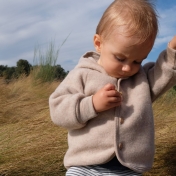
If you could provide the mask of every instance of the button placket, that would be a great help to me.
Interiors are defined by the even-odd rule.
[[[121,142],[119,141],[118,147],[120,151],[124,148],[124,146],[123,142]],[[119,125],[122,125],[124,122],[124,118],[120,117],[119,118]],[[119,127],[120,129],[120,126]]]

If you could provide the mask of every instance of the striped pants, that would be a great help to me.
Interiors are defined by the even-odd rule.
[[[79,167],[70,167],[66,173],[66,176],[142,176],[142,174],[138,173],[135,172],[129,169],[115,169],[109,170],[109,169],[98,166],[81,166]]]

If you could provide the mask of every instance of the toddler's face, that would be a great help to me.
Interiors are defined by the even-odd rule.
[[[132,76],[138,72],[140,68],[142,62],[148,55],[152,48],[154,41],[149,40],[141,44],[137,44],[138,40],[136,37],[129,37],[121,35],[117,33],[114,35],[111,34],[110,39],[102,41],[99,35],[96,34],[94,37],[94,43],[97,50],[100,54],[100,58],[99,59],[98,64],[101,65],[110,76],[118,78],[124,78]]]

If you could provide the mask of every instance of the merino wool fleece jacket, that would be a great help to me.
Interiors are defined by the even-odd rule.
[[[81,58],[78,64],[65,78],[51,95],[49,99],[50,113],[52,121],[57,125],[61,126],[68,129],[68,149],[64,158],[64,164],[66,168],[73,166],[94,165],[106,163],[116,156],[121,164],[137,172],[142,173],[151,169],[154,157],[154,122],[152,108],[152,102],[174,85],[176,85],[176,50],[169,48],[160,54],[156,63],[148,63],[141,67],[138,73],[126,79],[119,79],[109,76],[101,66],[97,64],[99,58],[99,54],[95,52],[88,52],[83,56]],[[120,106],[98,113],[95,112],[92,101],[92,96],[100,89],[109,83],[114,84],[118,91],[122,92],[123,100]]]

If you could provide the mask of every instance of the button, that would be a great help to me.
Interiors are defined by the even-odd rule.
[[[120,118],[120,124],[123,124],[124,123],[124,119],[122,118]]]
[[[119,143],[119,148],[121,151],[123,147],[123,143]]]

